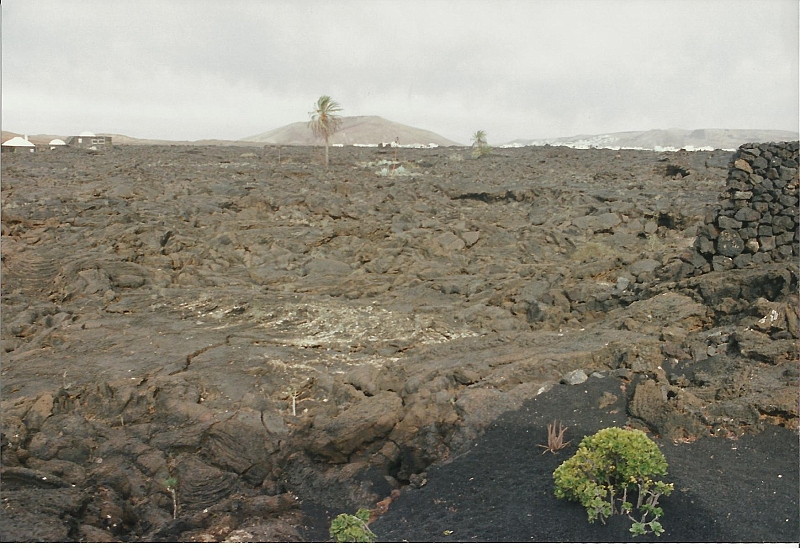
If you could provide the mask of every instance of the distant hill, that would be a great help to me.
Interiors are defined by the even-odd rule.
[[[674,128],[665,130],[636,131],[591,135],[579,135],[567,137],[532,140],[518,139],[502,146],[525,146],[530,145],[539,146],[547,144],[555,146],[566,146],[574,148],[635,148],[652,150],[707,149],[718,149],[735,150],[742,144],[750,142],[774,142],[798,140],[799,136],[797,132],[777,130],[706,129],[687,130]]]
[[[342,117],[340,129],[331,138],[331,143],[348,145],[359,144],[374,144],[394,142],[398,138],[401,145],[421,144],[426,145],[434,143],[440,146],[462,146],[455,142],[429,131],[393,122],[377,116],[355,116],[351,117]],[[313,145],[321,143],[314,136],[308,126],[308,122],[298,122],[263,133],[247,137],[243,139],[245,141],[279,145]]]
[[[260,146],[260,143],[247,142],[242,140],[223,140],[209,139],[193,141],[176,141],[152,139],[141,139],[119,134],[105,133],[96,133],[101,136],[111,137],[113,145],[182,145],[205,146]],[[65,140],[71,135],[39,134],[34,135],[28,135],[28,140],[36,145],[46,145],[53,139],[57,138]],[[1,141],[4,142],[16,136],[24,136],[23,134],[6,131],[2,131]]]
[[[577,148],[629,148],[651,150],[709,150],[714,149],[735,150],[742,144],[750,142],[764,142],[797,141],[800,137],[797,132],[778,130],[705,129],[687,130],[674,128],[663,130],[635,131],[541,139],[517,139],[499,146],[504,147],[553,145]],[[440,146],[464,146],[432,132],[393,122],[377,116],[342,117],[341,129],[332,137],[331,144],[375,144],[393,141],[398,138],[401,145],[434,143]],[[299,122],[239,140],[208,139],[193,141],[177,141],[136,138],[118,134],[102,133],[97,135],[111,136],[114,145],[182,145],[205,146],[261,146],[265,144],[296,145],[314,145],[319,144],[307,126],[307,122]],[[45,145],[55,138],[66,140],[70,135],[36,134],[28,136],[28,140],[37,145]],[[1,142],[24,134],[2,130]]]
[[[65,139],[65,136],[55,135],[41,135],[28,135],[27,138],[30,142],[36,145],[45,145],[55,138]],[[18,136],[21,137],[25,137],[25,135],[21,133],[16,133],[8,131],[2,131],[2,135],[0,138],[0,142],[5,142],[10,139]]]
[[[240,140],[207,139],[192,141],[176,141],[148,139],[142,139],[130,137],[124,135],[103,133],[102,135],[111,136],[113,144],[122,145],[182,145],[205,146],[259,146],[259,143],[249,142]]]

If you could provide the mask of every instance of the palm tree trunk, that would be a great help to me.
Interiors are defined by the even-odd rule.
[[[329,142],[328,138],[326,135],[325,144],[325,165],[327,169],[329,162],[329,153],[328,155]]]

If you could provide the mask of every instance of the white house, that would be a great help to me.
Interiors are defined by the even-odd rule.
[[[35,145],[27,140],[27,136],[23,137],[17,136],[1,144],[2,152],[7,152],[24,151],[35,152]]]

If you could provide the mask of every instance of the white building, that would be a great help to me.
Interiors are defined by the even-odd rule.
[[[27,136],[23,137],[17,136],[2,143],[2,152],[7,152],[24,151],[35,152],[35,145],[27,140]]]

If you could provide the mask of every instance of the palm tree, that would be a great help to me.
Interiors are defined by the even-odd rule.
[[[477,159],[484,155],[486,155],[490,153],[492,149],[487,143],[486,132],[482,130],[478,130],[472,137],[473,142],[473,146],[472,157]]]
[[[337,132],[341,122],[341,118],[336,113],[342,110],[339,104],[331,99],[330,96],[325,95],[320,97],[314,106],[314,110],[309,113],[311,119],[308,125],[316,137],[324,139],[325,143],[325,166],[328,167],[329,158],[328,151],[330,136]]]
[[[481,148],[487,145],[486,137],[486,133],[482,130],[478,130],[472,137],[473,143],[473,147]]]

